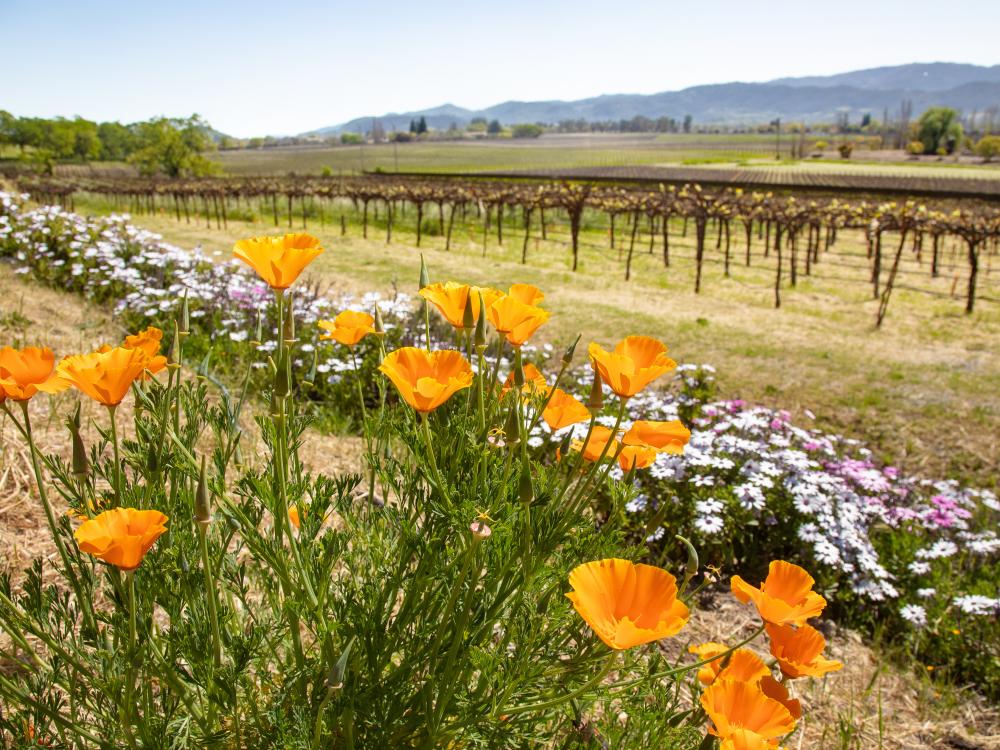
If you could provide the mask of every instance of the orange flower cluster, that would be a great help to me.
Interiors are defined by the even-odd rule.
[[[479,318],[481,305],[485,308],[488,320],[506,339],[512,346],[521,347],[549,317],[550,313],[539,306],[545,295],[531,284],[513,284],[506,293],[492,288],[472,286],[453,282],[426,285],[418,292],[422,297],[435,306],[446,320],[455,328],[461,330],[475,326]]]
[[[701,697],[701,704],[712,723],[710,732],[721,738],[721,747],[730,750],[747,750],[776,747],[780,738],[793,730],[802,713],[799,701],[791,698],[785,683],[774,678],[769,667],[754,653],[746,649],[731,651],[723,643],[710,642],[690,647],[689,651],[703,660],[711,660],[699,669],[697,678],[706,688]],[[784,680],[807,676],[817,677],[842,668],[842,663],[824,658],[825,639],[817,630],[805,624],[805,620],[820,614],[826,601],[812,590],[814,580],[799,566],[779,560],[771,562],[768,576],[759,588],[751,586],[738,576],[734,576],[731,583],[733,594],[744,603],[752,600],[764,622],[770,641],[770,652],[779,664]]]
[[[690,437],[690,431],[679,420],[667,421],[650,421],[642,420],[634,423],[623,435],[619,444],[618,438],[607,426],[595,425],[587,441],[576,440],[571,443],[571,449],[581,452],[584,459],[591,462],[600,460],[602,453],[607,457],[616,457],[620,467],[624,471],[646,468],[654,462],[658,454],[662,452],[677,454],[682,452]]]
[[[612,391],[622,398],[631,398],[655,379],[676,368],[676,362],[667,356],[667,347],[658,340],[644,336],[628,336],[616,345],[612,352],[608,352],[596,343],[591,343],[588,352],[595,370]]]
[[[418,412],[426,414],[436,409],[448,400],[457,391],[471,386],[473,379],[472,368],[459,351],[447,350],[431,352],[413,347],[404,347],[387,355],[379,368],[396,386],[404,400]]]
[[[26,347],[20,350],[8,346],[0,349],[0,401],[9,398],[16,401],[28,401],[39,391],[53,393],[63,390],[70,385],[55,372],[55,358],[53,352],[47,348]]]

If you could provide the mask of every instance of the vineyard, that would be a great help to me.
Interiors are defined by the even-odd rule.
[[[660,184],[640,186],[574,181],[542,181],[373,175],[356,177],[213,178],[166,180],[131,178],[31,178],[19,180],[19,188],[42,201],[72,206],[78,194],[100,196],[113,202],[114,209],[138,214],[169,213],[178,221],[223,225],[248,211],[277,225],[309,227],[309,222],[336,223],[346,232],[345,208],[352,210],[366,239],[380,216],[387,243],[404,221],[415,230],[417,248],[431,235],[449,251],[457,228],[477,227],[485,255],[491,236],[501,245],[505,237],[519,247],[521,263],[532,262],[532,241],[565,242],[570,269],[577,271],[582,253],[614,253],[625,281],[631,280],[636,253],[658,254],[666,274],[689,268],[695,293],[704,291],[706,265],[717,265],[727,278],[738,265],[768,268],[775,307],[781,307],[783,294],[809,276],[866,284],[878,305],[874,324],[881,327],[896,287],[936,296],[964,297],[964,311],[971,314],[978,303],[1000,303],[991,283],[992,262],[1000,247],[1000,209],[986,201],[935,199],[930,201],[785,195],[762,190]],[[950,294],[903,280],[918,274],[930,279],[951,278]],[[840,252],[837,239],[846,232],[861,237],[864,253]],[[918,270],[900,268],[904,257],[917,260]],[[594,243],[594,229],[607,236],[606,246]],[[938,180],[959,186],[964,180]]]

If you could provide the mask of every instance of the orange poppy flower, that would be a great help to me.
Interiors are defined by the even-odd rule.
[[[81,550],[123,570],[128,571],[136,569],[154,543],[166,530],[167,516],[156,510],[138,510],[130,508],[117,508],[103,512],[92,519],[85,521],[74,533]]]
[[[771,675],[767,674],[760,679],[758,686],[765,695],[782,703],[796,720],[802,717],[802,710],[800,701],[796,699],[792,699],[789,692],[785,686]]]
[[[736,729],[728,736],[722,739],[718,750],[782,750],[776,744],[759,734],[750,730],[744,729]]]
[[[640,420],[633,423],[622,439],[624,445],[649,446],[661,451],[673,454],[680,454],[689,440],[691,433],[679,420],[667,421],[652,421]]]
[[[10,398],[16,401],[28,401],[38,392],[56,393],[69,387],[69,383],[63,380],[55,370],[55,358],[53,352],[47,348],[27,347],[19,350],[8,346],[0,349],[0,399]]]
[[[117,406],[128,393],[132,383],[143,377],[152,361],[143,349],[127,349],[120,347],[106,348],[87,354],[70,356],[63,359],[56,368],[59,376],[85,394],[107,406]]]
[[[801,567],[784,561],[779,560],[770,562],[768,576],[759,588],[753,587],[738,576],[733,576],[731,580],[731,588],[734,595],[739,601],[746,603],[752,600],[762,618],[767,622],[782,625],[792,624],[798,626],[803,625],[807,619],[818,616],[825,607],[826,602],[823,597],[811,590],[815,580]]]
[[[388,354],[379,368],[395,385],[406,402],[418,412],[428,413],[442,405],[457,391],[469,387],[473,380],[472,368],[460,352],[452,350],[437,351],[430,353],[423,349],[411,347],[404,347]]]
[[[538,393],[544,393],[547,387],[547,383],[543,374],[532,364],[528,363],[523,365],[524,383],[522,387],[522,392],[530,395]],[[503,384],[501,394],[504,395],[514,386],[514,371],[508,374]]]
[[[162,344],[163,330],[150,325],[148,328],[137,334],[127,336],[121,346],[125,349],[139,349],[146,353],[150,361],[146,368],[151,374],[155,375],[164,369],[167,364],[167,358],[159,354]]]
[[[725,739],[739,734],[741,730],[747,730],[768,740],[775,739],[792,731],[795,726],[795,721],[788,709],[778,701],[768,697],[754,684],[737,680],[719,679],[706,689],[701,696],[701,705],[715,726],[712,732]]]
[[[534,333],[550,316],[549,312],[533,305],[526,304],[511,295],[503,295],[487,308],[487,316],[498,332],[504,334],[508,342],[513,346],[518,347],[525,343]]]
[[[573,451],[582,452],[584,460],[592,462],[599,460],[606,445],[609,446],[605,457],[615,456],[618,446],[611,429],[601,425],[595,425],[585,445],[583,440],[573,440],[570,446]]]
[[[688,651],[698,657],[698,661],[703,661],[724,654],[728,649],[727,645],[717,642],[707,642],[705,643],[689,646]],[[709,685],[714,681],[722,667],[723,658],[718,658],[700,667],[697,676],[698,680],[704,685]]]
[[[621,650],[674,635],[686,624],[689,616],[689,608],[676,598],[677,594],[676,580],[670,573],[653,566],[612,558],[587,563],[579,566],[570,573],[569,582],[574,590],[566,594],[577,611],[601,639],[611,648]]]
[[[287,289],[298,277],[304,268],[323,252],[319,239],[307,233],[292,233],[281,236],[265,236],[246,239],[237,242],[234,247],[233,255],[247,264],[273,289]]]
[[[527,305],[536,306],[545,299],[545,294],[541,292],[538,288],[530,284],[513,284],[509,289],[508,295]]]
[[[647,468],[655,462],[658,452],[655,448],[647,446],[625,445],[618,454],[618,461],[619,465],[623,471],[627,472],[633,469],[640,469]]]
[[[464,329],[465,311],[470,295],[472,296],[471,310],[474,324],[478,320],[480,311],[480,296],[487,309],[503,294],[497,290],[486,287],[477,287],[450,281],[443,283],[434,283],[420,289],[419,294],[429,302],[433,304],[451,325],[458,329]]]
[[[717,679],[722,680],[726,679],[752,683],[756,683],[763,677],[771,674],[770,668],[753,652],[747,649],[737,649],[730,656],[724,668],[719,671]]]
[[[319,321],[317,325],[328,333],[320,335],[320,340],[334,340],[349,347],[353,347],[367,335],[376,333],[374,325],[375,321],[374,317],[366,313],[352,310],[345,310],[340,313],[331,321]]]
[[[822,653],[826,645],[825,639],[819,631],[808,625],[803,625],[797,629],[788,626],[765,623],[770,640],[770,649],[772,654],[779,662],[782,671],[788,678],[796,678],[805,676],[818,677],[830,672],[839,670],[844,666],[841,662],[824,658]]]
[[[608,352],[594,342],[589,345],[588,352],[594,367],[606,384],[619,396],[625,398],[633,396],[655,379],[675,368],[677,364],[666,355],[667,347],[655,339],[644,336],[628,336],[617,344],[613,352]]]
[[[551,430],[556,431],[571,425],[582,422],[590,418],[590,413],[586,406],[576,398],[561,389],[555,388],[552,393],[542,415],[545,421]]]

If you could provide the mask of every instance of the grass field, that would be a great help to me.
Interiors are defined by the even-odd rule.
[[[906,159],[901,152],[856,150],[852,160],[822,159],[793,160],[788,157],[794,138],[786,135],[781,144],[782,161],[775,160],[775,137],[767,134],[720,135],[592,134],[551,134],[538,139],[518,140],[505,139],[346,146],[303,146],[217,152],[213,157],[227,173],[236,175],[259,174],[315,174],[327,168],[335,172],[394,171],[486,172],[511,170],[654,165],[684,165],[776,168],[824,172],[955,177],[1000,178],[1000,167],[960,162]],[[819,136],[810,136],[806,142],[807,149]]]
[[[546,303],[556,314],[546,333],[551,342],[563,345],[584,330],[610,343],[629,331],[661,336],[679,361],[713,364],[724,394],[795,411],[806,424],[805,410],[815,414],[817,425],[865,439],[887,460],[924,473],[995,485],[1000,449],[994,438],[1000,429],[1000,304],[984,298],[972,317],[962,314],[964,267],[957,246],[946,253],[946,268],[936,281],[907,254],[884,328],[872,330],[877,302],[872,299],[861,238],[845,233],[811,278],[800,277],[797,289],[783,288],[783,309],[773,310],[773,258],[762,259],[757,241],[750,269],[743,266],[742,240],[736,238],[731,278],[725,278],[712,237],[703,294],[693,295],[693,232],[681,239],[679,223],[673,228],[671,269],[663,269],[659,244],[650,255],[647,235],[639,233],[631,282],[625,283],[618,249],[610,251],[605,227],[595,224],[583,228],[580,272],[572,274],[565,229],[551,226],[548,241],[530,240],[527,266],[520,263],[524,233],[508,225],[503,247],[491,232],[484,253],[482,226],[473,221],[455,232],[452,252],[443,252],[443,237],[426,234],[419,253],[414,246],[412,211],[395,224],[392,244],[386,245],[383,216],[373,222],[366,240],[351,207],[342,206],[348,234],[341,236],[337,211],[308,226],[329,249],[311,269],[311,278],[346,291],[389,290],[415,291],[421,251],[426,257],[434,280],[452,279],[497,286],[530,281],[548,292]],[[289,230],[286,226],[276,229],[267,217],[253,221],[230,221],[227,229],[177,222],[170,215],[133,217],[135,222],[184,247],[200,245],[226,258],[234,241],[249,235]],[[984,267],[982,296],[997,298],[997,271]],[[107,212],[107,204],[80,200],[78,211]],[[619,228],[618,248],[628,241]]]

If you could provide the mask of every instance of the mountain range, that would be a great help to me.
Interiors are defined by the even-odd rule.
[[[654,119],[665,115],[679,120],[690,114],[696,124],[762,124],[779,117],[786,121],[831,122],[846,112],[855,123],[865,112],[880,120],[884,109],[897,112],[903,100],[911,100],[915,116],[931,105],[946,105],[968,113],[1000,106],[1000,65],[987,66],[937,62],[873,68],[826,76],[782,78],[760,83],[734,82],[699,86],[651,94],[609,94],[571,101],[506,101],[477,111],[449,104],[416,111],[365,116],[303,134],[327,136],[347,132],[369,132],[375,118],[386,131],[408,129],[410,120],[424,117],[431,128],[446,129],[453,124],[462,128],[474,118],[497,119],[504,125],[539,122],[552,125],[562,120],[615,121],[641,116]]]

